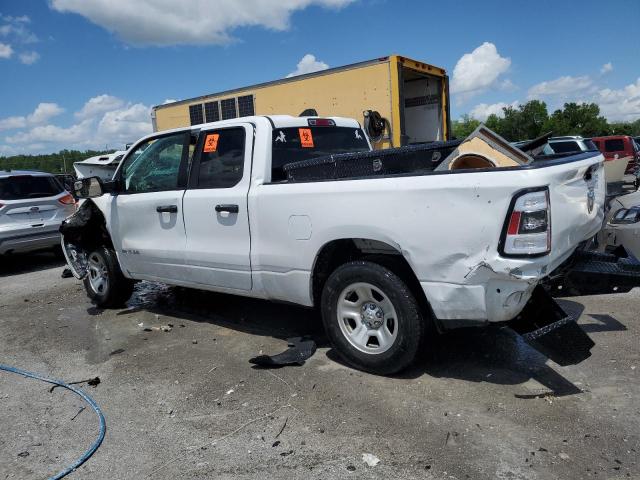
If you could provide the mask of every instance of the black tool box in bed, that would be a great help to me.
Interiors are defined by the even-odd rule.
[[[446,141],[364,152],[337,154],[289,163],[283,166],[288,182],[301,182],[369,177],[417,173],[434,170],[462,141],[460,140]]]

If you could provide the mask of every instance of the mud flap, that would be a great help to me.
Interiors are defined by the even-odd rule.
[[[518,317],[506,325],[520,335],[528,344],[559,365],[564,366],[580,363],[591,355],[590,350],[595,344],[577,323],[580,312],[567,313],[549,294],[542,286],[537,286],[534,291],[528,303]]]
[[[576,252],[564,266],[559,269],[560,273],[552,277],[546,284],[549,291],[554,297],[561,297],[621,293],[629,292],[632,288],[640,286],[640,262],[628,254],[623,250],[621,255],[582,250]]]

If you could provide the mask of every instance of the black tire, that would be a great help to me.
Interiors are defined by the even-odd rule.
[[[321,301],[322,318],[326,333],[332,345],[343,360],[357,369],[381,375],[388,375],[397,373],[411,365],[416,358],[424,339],[427,325],[418,302],[406,282],[388,268],[369,261],[355,261],[340,266],[330,276],[324,286]],[[380,290],[391,303],[398,319],[391,320],[391,328],[397,329],[396,335],[387,350],[379,353],[361,351],[362,347],[366,349],[369,345],[357,347],[348,338],[349,333],[343,333],[353,327],[352,335],[360,327],[357,320],[339,319],[339,303],[345,305],[341,296],[357,283],[367,283]],[[357,311],[362,311],[362,306],[356,293],[355,303]],[[364,342],[377,341],[374,336]],[[371,348],[377,348],[374,343]]]
[[[103,246],[91,251],[88,256],[90,266],[89,271],[83,282],[87,295],[96,306],[103,308],[110,308],[123,306],[130,297],[133,291],[134,282],[123,275],[114,251]],[[101,288],[92,283],[92,278],[95,278],[95,271],[91,267],[93,261],[98,262],[102,268],[103,275],[106,279]]]

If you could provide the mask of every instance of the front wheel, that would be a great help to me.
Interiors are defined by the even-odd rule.
[[[103,308],[117,307],[121,306],[130,298],[133,291],[133,282],[125,277],[122,273],[116,255],[114,251],[105,247],[101,247],[88,253],[88,272],[83,281],[87,295],[96,306]]]
[[[390,270],[378,264],[366,261],[354,261],[341,266],[332,273],[324,286],[321,304],[323,322],[330,341],[339,354],[347,363],[361,370],[384,375],[396,373],[409,366],[415,359],[425,334],[426,326],[418,302],[405,282]]]

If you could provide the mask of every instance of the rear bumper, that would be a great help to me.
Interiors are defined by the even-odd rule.
[[[573,254],[573,250],[569,250],[560,255],[548,256],[525,260],[501,258],[497,257],[491,264],[484,262],[479,263],[470,270],[466,277],[467,283],[460,284],[437,282],[420,282],[423,290],[441,327],[447,329],[465,326],[475,326],[508,321],[516,317],[524,308],[539,282],[562,264]]]
[[[50,248],[60,244],[59,223],[52,225],[46,225],[42,227],[32,227],[24,229],[7,231],[0,231],[0,254],[15,253],[20,253]]]

